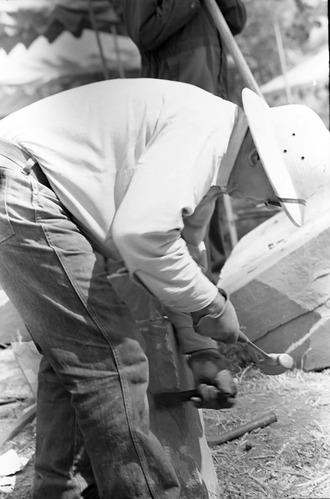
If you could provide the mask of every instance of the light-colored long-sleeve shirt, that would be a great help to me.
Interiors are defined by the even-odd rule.
[[[77,88],[46,98],[16,112],[0,121],[0,137],[28,151],[40,165],[55,192],[99,250],[114,260],[122,259],[132,276],[143,283],[164,305],[180,312],[196,311],[210,304],[216,296],[217,289],[203,273],[201,266],[203,259],[203,239],[213,203],[219,191],[219,173],[223,161],[231,163],[229,141],[241,110],[236,106],[189,84],[148,79],[129,79],[104,81]]]

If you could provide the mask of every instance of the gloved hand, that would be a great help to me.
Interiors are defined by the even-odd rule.
[[[196,397],[191,399],[195,406],[199,408],[216,409],[229,408],[233,406],[237,392],[237,386],[233,377],[229,369],[229,363],[227,359],[219,353],[218,349],[208,349],[199,351],[191,354],[188,360],[188,364],[193,374],[195,385],[201,397]]]
[[[237,341],[239,335],[240,327],[235,310],[231,302],[229,301],[227,293],[223,290],[219,288],[219,292],[214,301],[206,307],[201,310],[191,313],[192,318],[195,331],[201,335],[210,337],[218,341],[226,343],[233,343]]]

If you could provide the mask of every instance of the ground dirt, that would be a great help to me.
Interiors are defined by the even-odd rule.
[[[221,491],[221,499],[317,499],[330,499],[330,370],[319,373],[307,373],[296,371],[273,377],[265,376],[252,369],[242,373],[239,385],[239,394],[236,407],[227,411],[204,411],[208,436],[220,435],[222,431],[228,431],[250,421],[257,419],[265,413],[275,413],[277,421],[266,427],[257,429],[234,440],[212,448],[213,456]]]
[[[221,499],[330,499],[330,370],[319,373],[307,373],[300,371],[295,371],[274,377],[265,376],[252,366],[248,366],[236,372],[239,385],[239,393],[236,406],[232,409],[221,411],[203,411],[208,440],[258,418],[266,413],[275,414],[277,421],[263,428],[256,429],[234,440],[211,448],[221,492]],[[0,400],[16,399],[10,403],[0,405],[0,439],[2,439],[25,409],[32,404],[31,393],[10,349],[0,350]],[[18,455],[30,459],[21,472],[16,473],[12,491],[0,489],[0,499],[30,499],[33,468],[35,428],[34,420],[26,426],[20,433],[0,448],[0,455],[9,449],[15,449]]]

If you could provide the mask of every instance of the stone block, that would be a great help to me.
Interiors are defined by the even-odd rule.
[[[322,361],[318,362],[321,354],[319,350],[320,340],[326,336],[325,326],[319,326],[330,321],[330,188],[325,188],[307,202],[305,225],[300,228],[294,227],[282,212],[275,215],[250,232],[239,241],[223,268],[219,280],[219,285],[229,291],[243,330],[257,345],[269,352],[291,352],[298,364],[310,370],[319,365],[330,366],[330,348],[327,353],[322,353]],[[327,333],[330,339],[330,328]]]
[[[154,402],[154,395],[164,392],[174,392],[194,388],[191,372],[186,363],[184,358],[178,351],[176,340],[171,323],[166,318],[158,301],[153,298],[143,287],[133,283],[124,269],[118,269],[109,275],[109,280],[119,296],[128,305],[139,328],[139,340],[147,355],[149,364],[149,382],[148,395],[150,411],[150,426],[151,430],[163,446],[176,473],[181,486],[181,493],[180,498],[185,499],[195,498],[204,499],[220,499],[218,483],[210,449],[209,449],[204,431],[203,414],[190,403],[182,403],[175,407],[167,408],[158,408]]]

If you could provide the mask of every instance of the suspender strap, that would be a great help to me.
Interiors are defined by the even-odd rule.
[[[282,202],[285,203],[287,203],[300,204],[305,206],[307,201],[301,198],[294,199],[292,198],[282,198],[277,196],[277,199]]]

